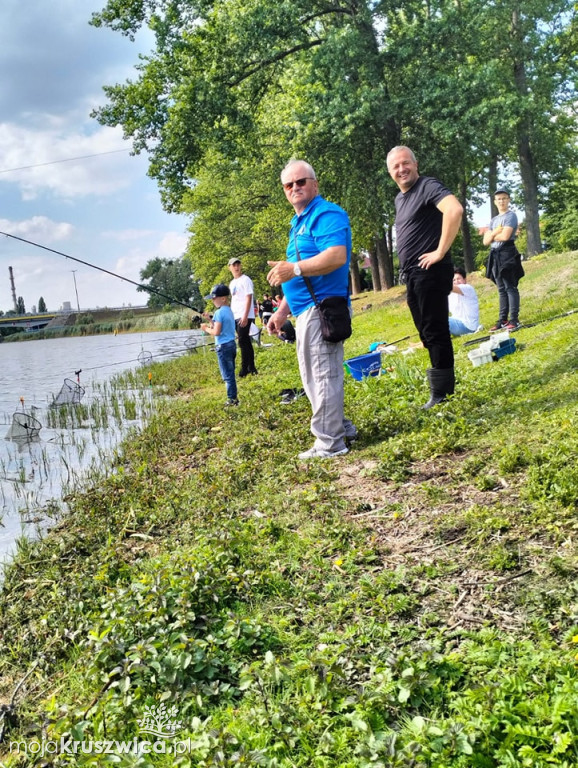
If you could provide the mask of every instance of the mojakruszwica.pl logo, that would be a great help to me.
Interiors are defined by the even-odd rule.
[[[132,754],[185,754],[191,751],[191,739],[177,740],[177,734],[183,730],[183,725],[178,716],[177,706],[167,708],[165,704],[157,706],[146,707],[143,717],[137,721],[139,728],[139,735],[130,740],[76,740],[71,736],[62,737],[58,740],[47,740],[49,739],[10,742],[9,753],[15,753],[40,756],[62,754],[109,754],[113,755]],[[150,738],[143,738],[146,734]]]

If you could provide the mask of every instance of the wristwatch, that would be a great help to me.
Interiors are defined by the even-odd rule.
[[[299,263],[295,263],[293,266],[293,271],[295,276],[302,276],[302,271],[299,265]]]

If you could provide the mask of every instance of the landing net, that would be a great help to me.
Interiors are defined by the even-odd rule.
[[[140,352],[138,356],[138,360],[141,365],[146,365],[152,362],[153,357],[151,352],[144,350]]]
[[[56,407],[71,404],[80,403],[85,393],[85,389],[76,382],[70,379],[65,379],[62,388],[51,404],[52,407]]]
[[[15,440],[29,440],[38,438],[40,430],[42,426],[41,422],[26,412],[20,411],[14,413],[12,423],[6,435],[6,439]]]
[[[186,348],[192,351],[196,352],[197,348],[204,345],[204,340],[202,336],[196,335],[189,335],[185,340],[184,344]]]

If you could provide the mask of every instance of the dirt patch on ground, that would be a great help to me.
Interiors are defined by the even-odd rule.
[[[411,586],[413,592],[419,593],[418,623],[445,624],[448,629],[479,627],[485,625],[497,626],[506,631],[520,630],[527,621],[527,615],[520,603],[518,593],[521,586],[528,587],[530,580],[539,578],[540,565],[531,553],[536,551],[536,541],[529,541],[523,528],[507,521],[499,525],[505,507],[514,509],[518,501],[518,489],[514,484],[496,476],[495,487],[482,491],[466,478],[458,481],[460,465],[467,459],[467,453],[413,464],[407,482],[397,483],[382,480],[376,473],[378,462],[355,462],[343,467],[338,482],[343,496],[348,502],[347,518],[366,530],[372,546],[379,554],[383,569],[405,568],[409,574],[426,571],[431,575],[413,580]],[[488,554],[495,553],[495,566]]]

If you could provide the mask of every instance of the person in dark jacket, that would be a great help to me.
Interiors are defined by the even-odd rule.
[[[293,325],[288,318],[277,333],[279,340],[289,343],[295,343],[296,339],[296,333],[295,329]]]
[[[498,215],[491,219],[490,228],[484,233],[483,240],[484,245],[491,247],[486,265],[486,276],[497,285],[499,297],[499,318],[496,324],[489,331],[508,330],[516,330],[519,326],[519,314],[520,300],[518,288],[519,279],[525,275],[521,262],[521,257],[515,245],[518,222],[516,214],[510,209],[510,195],[506,189],[498,189],[494,196],[494,202],[498,210]]]

